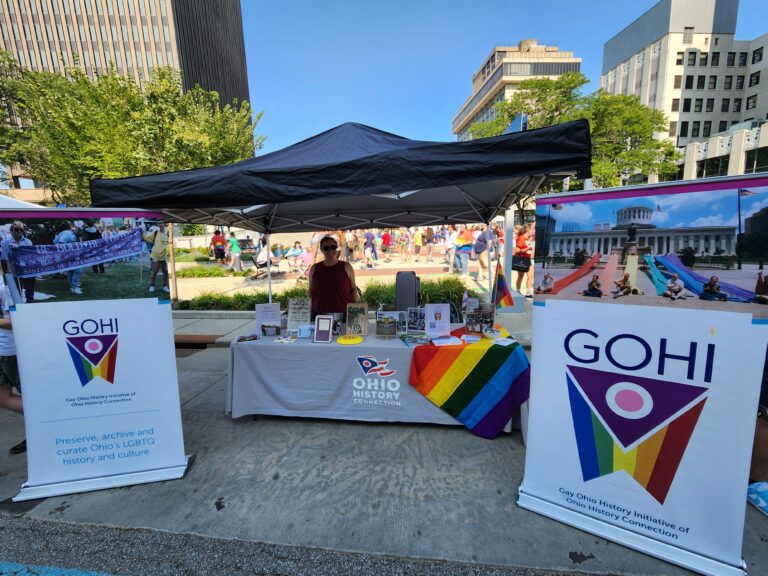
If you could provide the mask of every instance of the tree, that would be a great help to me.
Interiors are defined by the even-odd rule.
[[[194,236],[203,235],[205,231],[204,226],[199,224],[192,224],[187,223],[183,224],[180,224],[178,228],[180,236]]]
[[[51,191],[56,202],[72,205],[90,205],[88,182],[94,178],[115,178],[181,170],[230,163],[252,157],[255,149],[262,148],[264,137],[252,134],[263,113],[251,117],[251,110],[247,102],[234,102],[221,107],[217,93],[196,87],[184,93],[180,73],[167,67],[155,69],[150,77],[139,84],[132,78],[120,77],[113,68],[106,74],[91,80],[78,66],[68,70],[65,75],[17,69],[6,54],[0,57],[1,70],[0,95],[14,112],[6,118],[0,133],[0,162],[9,165],[19,162],[31,177],[44,183]]]
[[[593,179],[596,186],[603,187],[620,185],[625,178],[636,172],[651,173],[667,176],[677,172],[677,160],[679,155],[670,141],[656,138],[667,131],[667,122],[663,112],[643,105],[636,96],[612,95],[600,90],[588,96],[582,96],[581,89],[589,80],[581,73],[567,73],[556,79],[540,78],[523,81],[510,100],[500,102],[495,106],[497,117],[490,122],[473,124],[469,133],[474,137],[486,137],[500,134],[519,112],[527,114],[529,128],[541,128],[580,118],[589,119],[592,139]]]

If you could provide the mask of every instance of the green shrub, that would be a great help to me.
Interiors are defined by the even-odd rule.
[[[239,272],[235,272],[228,268],[217,266],[206,266],[200,265],[181,269],[176,272],[177,278],[197,278],[220,277],[245,277],[250,276],[253,272],[246,270]]]
[[[391,305],[395,305],[395,286],[394,282],[371,281],[365,287],[362,298],[365,303],[366,301],[371,309],[378,309],[380,304]]]

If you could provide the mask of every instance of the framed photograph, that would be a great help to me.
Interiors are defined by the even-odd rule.
[[[318,315],[315,319],[314,337],[312,341],[316,342],[329,343],[333,341],[333,324],[334,320],[332,315]]]
[[[407,310],[407,333],[424,333],[426,329],[425,316],[425,308],[421,307],[409,307]]]
[[[365,336],[368,332],[368,307],[367,303],[347,303],[346,330],[346,334],[360,335]]]
[[[408,332],[407,324],[407,316],[406,311],[377,311],[376,315],[377,321],[381,318],[388,317],[392,319],[396,324],[396,330],[397,334],[403,334]]]
[[[376,335],[388,337],[397,335],[397,318],[390,315],[398,313],[391,313],[377,312],[376,329]]]
[[[308,323],[311,321],[310,310],[310,298],[291,298],[288,302],[288,319],[287,328],[290,330],[297,330],[300,325]]]

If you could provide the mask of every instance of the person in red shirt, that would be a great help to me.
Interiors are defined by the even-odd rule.
[[[311,312],[313,319],[317,314],[336,313],[346,313],[346,307],[348,303],[358,302],[358,291],[352,266],[347,262],[340,261],[338,257],[338,243],[332,236],[324,236],[320,242],[323,260],[312,265],[308,273],[309,283],[309,292],[311,300]]]
[[[382,251],[385,255],[385,262],[390,262],[391,246],[391,236],[390,232],[387,228],[381,235],[381,247]]]
[[[223,233],[220,229],[217,229],[213,236],[211,241],[209,245],[212,249],[214,253],[214,256],[217,262],[222,265],[224,264],[225,256],[225,248],[227,241]]]
[[[514,255],[524,261],[527,260],[529,269],[525,271],[520,270],[516,270],[517,274],[516,283],[516,291],[521,292],[523,281],[526,275],[530,273],[531,257],[531,249],[529,235],[529,230],[527,226],[523,225],[520,228],[515,241],[515,251]]]

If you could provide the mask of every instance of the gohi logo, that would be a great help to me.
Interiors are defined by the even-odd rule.
[[[356,358],[362,371],[366,375],[373,375],[381,377],[387,377],[395,374],[397,370],[386,369],[389,359],[379,361],[375,358],[371,356],[358,356]]]
[[[664,503],[690,438],[706,401],[706,388],[692,385],[604,371],[569,365],[566,375],[571,409],[583,479],[587,481],[622,470],[631,476],[660,503]]]
[[[72,335],[65,338],[70,355],[82,386],[86,386],[89,382],[98,377],[110,383],[114,383],[118,344],[117,319],[112,319],[108,321],[97,321],[89,319],[79,323],[72,321],[66,322],[63,327],[65,333]],[[108,331],[115,333],[104,333]]]

